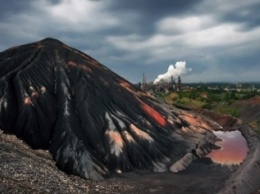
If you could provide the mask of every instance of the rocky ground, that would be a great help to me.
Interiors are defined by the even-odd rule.
[[[173,193],[180,194],[196,193],[200,194],[205,193],[216,193],[225,187],[229,178],[233,176],[239,168],[239,166],[221,166],[213,163],[208,159],[197,159],[184,171],[177,173],[169,173],[171,172],[160,173],[140,172],[120,174],[106,180],[97,182],[87,180],[74,176],[66,174],[57,168],[49,152],[44,150],[33,150],[22,141],[12,135],[8,135],[1,132],[0,135],[0,193]],[[225,116],[219,117],[217,115],[206,113],[209,116],[225,127],[225,129],[230,129],[236,123],[235,120]],[[258,193],[259,190],[254,190],[254,193]]]
[[[49,153],[43,150],[32,150],[23,142],[12,135],[8,135],[1,133],[0,136],[0,193],[163,193],[215,193],[223,187],[225,181],[228,177],[237,167],[224,167],[213,164],[208,159],[203,159],[197,160],[190,166],[186,170],[176,174],[168,172],[164,173],[149,173],[141,172],[122,174],[115,177],[98,182],[91,181],[82,179],[78,177],[65,174],[57,168]]]
[[[182,110],[161,103],[89,56],[52,38],[47,38],[37,42],[8,49],[0,54],[0,97],[0,127],[7,133],[15,134],[26,142],[29,146],[12,135],[0,133],[0,193],[185,193],[218,193],[216,192],[242,194],[255,192],[260,188],[260,137],[247,126],[236,119],[212,114],[206,112],[205,116],[210,116],[215,122],[194,112]],[[217,146],[213,145],[217,139],[211,130],[240,130],[247,140],[250,152],[241,166],[222,166],[215,164],[204,156]],[[112,174],[110,178],[95,182],[68,175],[62,172],[70,172],[86,179],[100,180]],[[160,172],[170,169],[173,173],[167,172],[161,173],[141,172],[134,169],[145,169]],[[121,174],[130,170],[135,172]],[[39,148],[51,151],[38,150]]]
[[[200,109],[195,111],[199,113],[205,115],[220,124],[224,128],[221,130],[226,131],[239,130],[246,140],[249,150],[247,156],[243,162],[234,173],[230,176],[226,182],[225,187],[218,192],[222,194],[237,193],[242,193],[240,194],[249,193],[260,193],[260,137],[258,133],[252,128],[241,120],[227,115],[216,114],[212,112],[207,110]],[[259,114],[256,112],[252,112],[252,114]]]

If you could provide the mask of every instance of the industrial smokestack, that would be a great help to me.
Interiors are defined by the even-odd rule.
[[[186,62],[184,61],[179,61],[174,64],[176,65],[170,64],[166,73],[158,75],[158,77],[154,80],[154,84],[156,84],[160,82],[162,80],[166,81],[170,81],[172,76],[174,78],[175,78],[181,75],[188,73],[192,71],[192,68],[186,68]]]

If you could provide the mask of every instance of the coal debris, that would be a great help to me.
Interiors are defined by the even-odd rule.
[[[212,129],[216,127],[208,120],[204,120],[188,111],[175,108],[169,111],[158,101],[106,67],[88,55],[53,38],[47,38],[40,41],[11,48],[0,53],[0,127],[5,133],[14,134],[34,149],[45,149],[50,151],[57,166],[64,171],[90,180],[100,180],[118,173],[139,170],[148,170],[158,172],[167,171],[171,165],[196,148],[197,143],[205,139],[208,134],[212,134]]]

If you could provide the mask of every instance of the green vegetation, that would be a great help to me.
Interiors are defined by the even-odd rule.
[[[184,105],[196,108],[202,108],[212,110],[219,113],[226,114],[230,115],[234,117],[240,117],[240,109],[233,104],[236,102],[242,100],[248,99],[257,95],[260,95],[260,91],[249,89],[245,90],[239,89],[233,89],[210,87],[194,87],[187,90],[164,93],[162,91],[158,96],[162,100],[163,100],[167,103],[171,104]]]
[[[157,98],[169,104],[174,104],[181,107],[201,108],[211,110],[217,113],[225,114],[233,116],[241,119],[255,130],[260,135],[260,118],[254,116],[258,109],[253,108],[252,104],[248,103],[251,100],[258,99],[260,98],[260,87],[260,83],[252,85],[252,84],[229,85],[222,83],[213,83],[211,84],[193,84],[185,85],[183,91],[161,91],[158,93],[154,93]],[[259,105],[259,101],[253,102]],[[259,97],[251,98],[256,96],[259,96]],[[242,101],[249,99],[249,101]]]

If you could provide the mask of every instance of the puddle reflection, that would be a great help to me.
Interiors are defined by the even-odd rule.
[[[219,131],[214,131],[214,134],[219,138],[223,140],[221,141],[216,142],[216,145],[220,146],[222,148],[218,150],[214,150],[205,157],[207,157],[211,158],[215,163],[226,164],[230,165],[231,164],[239,164],[244,160],[247,155],[248,149],[247,144],[245,138],[241,135],[240,131],[236,130],[236,131],[227,132]]]

